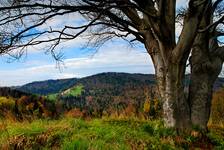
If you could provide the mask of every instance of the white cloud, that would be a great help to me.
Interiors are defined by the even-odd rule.
[[[111,48],[106,46],[100,50],[93,56],[88,56],[80,58],[76,58],[68,59],[64,60],[65,67],[62,66],[61,70],[56,68],[55,64],[47,64],[41,65],[34,67],[30,67],[22,69],[8,70],[0,70],[0,86],[6,86],[19,85],[34,81],[40,80],[53,79],[65,78],[80,77],[86,76],[102,72],[119,72],[142,73],[154,73],[153,67],[150,60],[149,55],[139,50],[129,49],[128,50],[126,46],[118,45]]]
[[[69,26],[77,26],[81,24],[79,23],[85,21],[83,17],[78,13],[77,12],[75,13],[66,14],[62,16],[57,16],[53,18],[46,21],[46,23],[38,27],[37,29],[42,31],[45,30],[49,30],[50,28],[50,27],[55,30],[60,29],[66,25]]]

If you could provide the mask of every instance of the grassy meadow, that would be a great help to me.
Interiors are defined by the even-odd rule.
[[[187,135],[181,134],[183,135],[177,134],[175,130],[166,128],[164,127],[162,122],[158,120],[150,121],[135,119],[110,119],[106,118],[102,119],[82,119],[65,117],[57,120],[38,119],[31,122],[25,121],[21,122],[17,122],[2,120],[0,124],[0,149],[6,150],[11,149],[53,149],[76,150],[132,150],[159,149],[163,150],[176,149],[224,149],[224,131],[220,132],[222,130],[212,129],[207,135],[202,135],[198,132]]]

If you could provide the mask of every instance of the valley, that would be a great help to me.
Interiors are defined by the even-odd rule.
[[[71,79],[53,80],[31,83],[20,87],[6,88],[0,88],[0,112],[1,116],[0,131],[0,147],[3,149],[9,149],[13,147],[17,149],[31,149],[35,147],[41,148],[70,149],[103,149],[107,148],[112,149],[145,149],[146,147],[150,149],[175,149],[196,147],[206,149],[220,148],[224,147],[223,117],[224,111],[224,90],[222,86],[224,83],[222,78],[217,80],[213,97],[211,114],[208,126],[210,132],[205,135],[195,128],[195,133],[179,135],[174,129],[164,127],[162,120],[162,106],[155,85],[154,75],[115,73],[103,73],[80,79]],[[207,142],[201,146],[200,142]]]

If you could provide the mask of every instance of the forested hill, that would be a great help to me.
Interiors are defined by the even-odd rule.
[[[154,75],[144,74],[139,74],[119,73],[114,73],[110,72],[112,73],[102,73],[82,78],[76,79],[78,78],[65,79],[51,80],[41,81],[29,83],[19,87],[16,87],[17,90],[34,94],[46,95],[60,92],[65,90],[76,85],[77,84],[82,84],[86,87],[84,88],[92,89],[90,88],[96,89],[94,88],[109,87],[118,87],[130,85],[135,86],[142,84],[148,84],[152,85],[156,83],[155,82]]]
[[[46,95],[60,92],[65,90],[76,85],[81,84],[85,86],[85,88],[90,89],[96,89],[104,87],[115,89],[114,87],[118,87],[117,88],[125,86],[129,86],[150,85],[155,85],[155,78],[153,74],[139,74],[119,73],[114,73],[110,72],[108,73],[102,73],[82,78],[78,79],[76,78],[66,79],[50,80],[37,82],[33,82],[16,88],[18,90],[34,94]],[[219,78],[216,82],[214,89],[218,89],[224,85],[224,80],[223,78]],[[185,83],[188,84],[188,82]]]
[[[75,84],[78,80],[77,78],[73,78],[69,79],[65,79],[51,80],[41,81],[29,83],[19,87],[13,87],[16,89],[20,91],[21,91],[34,94],[46,95],[54,93],[59,93],[57,92],[62,91],[69,88]]]
[[[0,87],[0,97],[8,97],[19,98],[23,96],[30,96],[31,94],[24,92],[23,92],[19,90],[14,89],[7,87]]]

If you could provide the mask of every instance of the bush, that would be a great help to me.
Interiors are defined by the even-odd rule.
[[[13,110],[15,105],[15,103],[14,99],[5,97],[0,97],[0,110]]]
[[[216,149],[221,149],[219,150],[224,149],[224,141],[223,137],[216,134],[212,132],[211,132],[207,134],[207,136],[211,141],[215,146],[216,144]]]
[[[67,117],[80,118],[84,117],[84,113],[78,108],[74,108],[72,109],[67,112],[65,112],[65,116]]]
[[[15,101],[11,98],[4,97],[0,97],[0,119],[1,117],[6,118],[11,120],[15,120],[14,113]]]
[[[212,105],[210,119],[209,124],[210,126],[214,125],[224,127],[224,89],[222,89],[214,93],[212,101]]]

